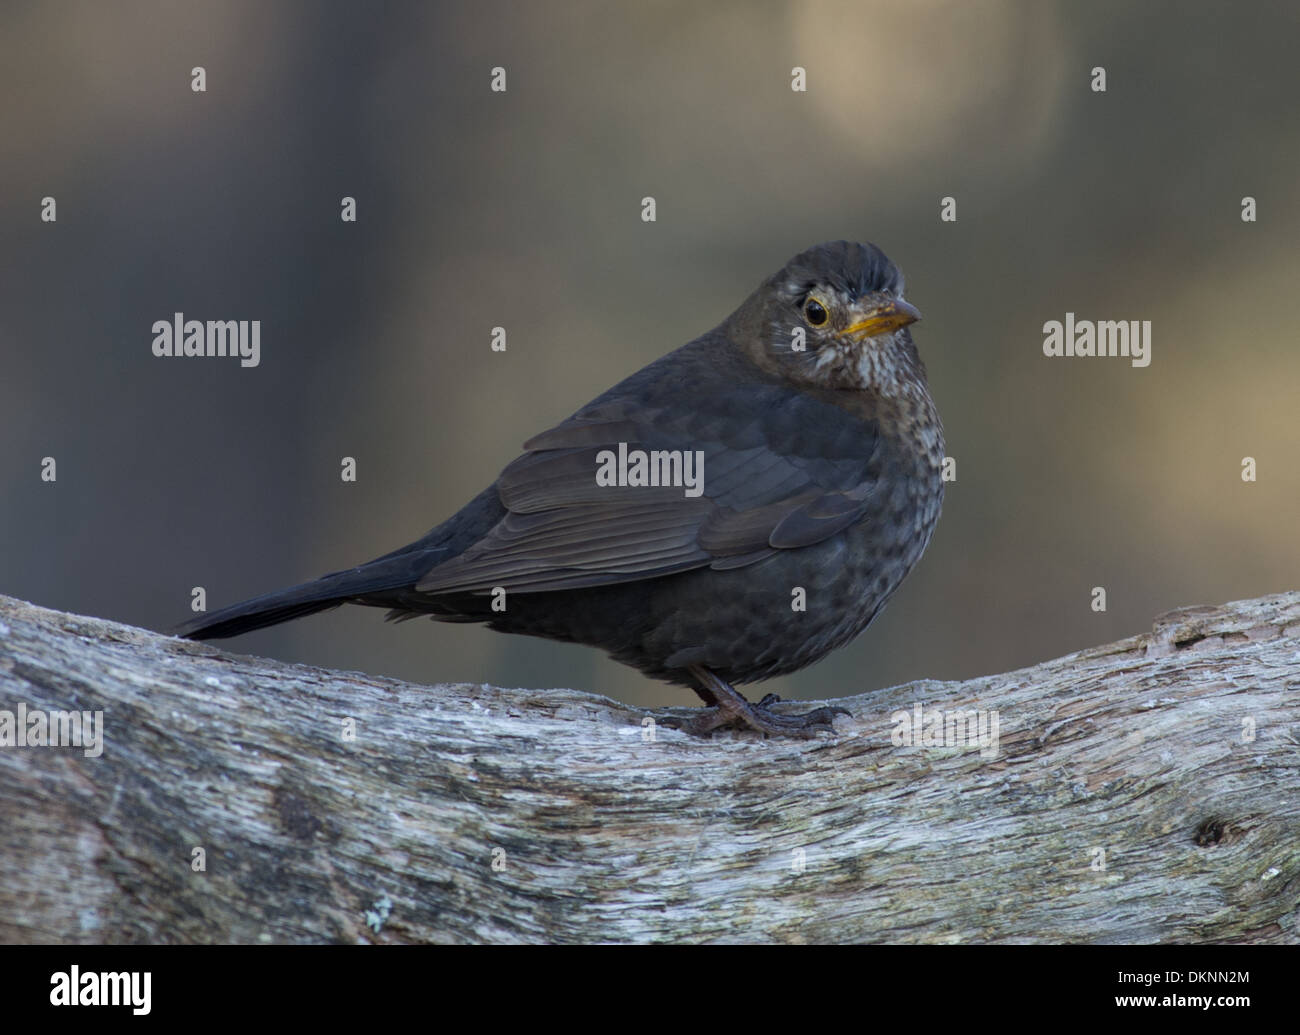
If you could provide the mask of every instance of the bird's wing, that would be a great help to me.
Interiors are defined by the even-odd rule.
[[[633,399],[602,399],[524,444],[526,452],[503,471],[497,487],[507,514],[490,532],[463,553],[429,570],[415,587],[420,592],[486,592],[496,587],[525,592],[570,589],[641,580],[706,566],[721,569],[747,566],[779,551],[810,545],[838,533],[868,512],[876,485],[871,461],[879,445],[877,428],[830,404],[783,387],[762,384],[700,408],[696,399],[660,400],[656,405]],[[597,484],[598,453],[618,450],[621,442],[631,451],[682,450],[702,453],[703,495],[687,496],[682,486],[605,486]]]

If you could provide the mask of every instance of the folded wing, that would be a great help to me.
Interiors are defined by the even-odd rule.
[[[507,515],[470,549],[427,572],[415,587],[422,593],[488,592],[497,585],[515,593],[564,590],[648,579],[697,568],[733,569],[757,562],[779,550],[797,549],[827,539],[868,515],[877,481],[869,474],[879,442],[875,424],[856,419],[836,406],[778,386],[746,387],[746,398],[724,402],[727,419],[710,421],[709,404],[686,398],[652,407],[631,399],[603,399],[524,444],[525,453],[504,470],[497,485]],[[703,456],[703,495],[687,497],[682,486],[611,486],[597,484],[598,453],[618,450],[621,442],[628,451],[697,451]]]

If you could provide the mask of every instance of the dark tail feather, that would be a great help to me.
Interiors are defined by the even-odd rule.
[[[209,614],[201,614],[173,630],[174,635],[196,640],[217,639],[231,637],[336,607],[345,600],[332,598],[316,600],[298,598],[291,595],[312,593],[313,583],[239,603]]]
[[[445,551],[435,549],[388,556],[362,566],[331,574],[312,581],[235,604],[209,614],[198,615],[173,630],[173,635],[198,640],[227,638],[333,608],[362,596],[411,586],[438,561]]]

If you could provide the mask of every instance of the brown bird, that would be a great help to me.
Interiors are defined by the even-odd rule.
[[[347,603],[388,608],[391,619],[428,615],[440,621],[485,623],[494,629],[592,645],[655,678],[692,687],[709,707],[680,726],[701,736],[728,725],[803,737],[833,727],[834,708],[791,716],[773,710],[774,694],[752,704],[733,687],[799,670],[850,641],[869,625],[922,554],[936,526],[942,502],[943,431],[909,327],[921,314],[903,298],[904,277],[890,260],[873,246],[842,241],[817,245],[789,261],[716,328],[636,372],[556,426],[532,438],[492,485],[426,536],[374,561],[198,617],[178,631],[194,639],[228,637]]]

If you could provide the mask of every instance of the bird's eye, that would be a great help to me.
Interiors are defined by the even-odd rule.
[[[809,296],[804,305],[804,314],[810,326],[819,327],[825,324],[829,317],[827,309],[819,299]]]

